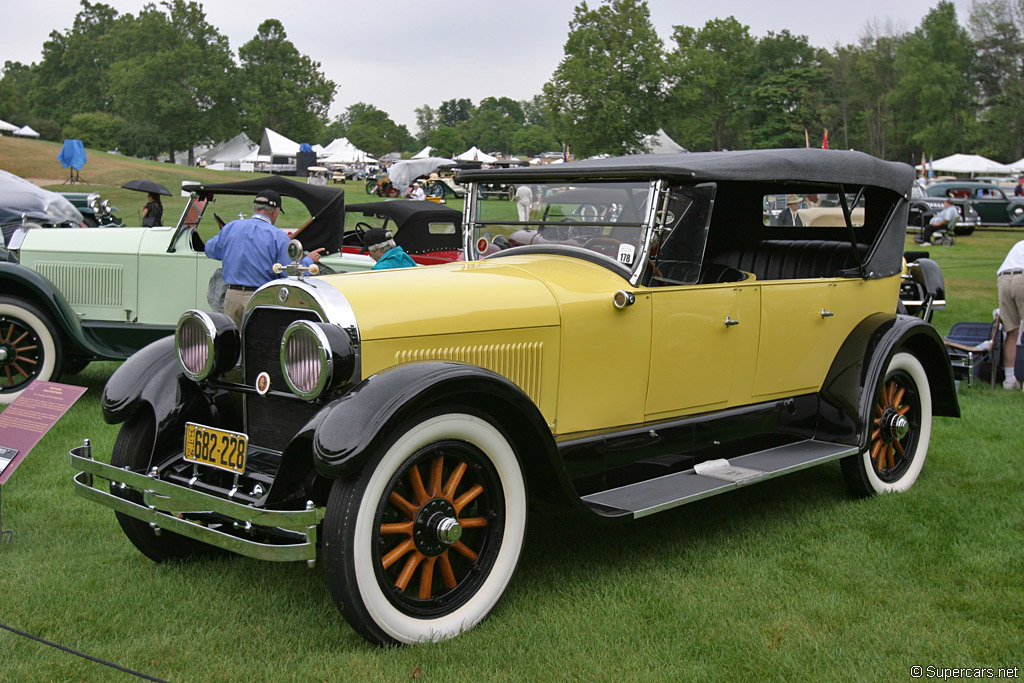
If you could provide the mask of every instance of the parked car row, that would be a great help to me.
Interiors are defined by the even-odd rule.
[[[108,461],[85,445],[71,451],[78,494],[114,509],[128,541],[156,562],[217,549],[274,561],[322,561],[329,593],[350,626],[373,643],[392,644],[451,638],[488,617],[507,590],[524,547],[528,502],[545,501],[543,521],[574,513],[598,521],[623,523],[811,467],[836,463],[856,496],[908,490],[920,475],[930,444],[932,417],[960,415],[950,364],[937,331],[922,318],[898,314],[913,168],[850,151],[786,149],[612,158],[543,167],[462,171],[456,180],[467,187],[461,247],[465,260],[424,267],[309,277],[302,274],[266,284],[251,297],[238,329],[228,317],[186,304],[172,335],[147,346],[119,367],[103,390],[104,420],[122,425]],[[855,197],[861,218],[840,205],[842,224],[774,225],[764,219],[764,196],[791,193]],[[484,203],[485,186],[529,186],[538,202],[535,220],[524,221]],[[173,238],[155,237],[139,288],[155,288],[168,276],[155,272],[172,251],[194,249],[187,219]],[[128,308],[125,330],[142,310],[110,301],[109,309]]]

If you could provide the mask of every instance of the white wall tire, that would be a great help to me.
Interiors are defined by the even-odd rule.
[[[842,460],[842,469],[848,485],[855,494],[864,496],[885,493],[906,491],[915,483],[923,468],[930,440],[932,409],[930,388],[926,373],[919,360],[911,353],[901,352],[893,356],[883,376],[876,386],[869,429],[868,447],[863,453]],[[900,424],[900,417],[907,421],[905,426]]]
[[[507,587],[519,560],[526,527],[526,490],[519,461],[507,437],[491,421],[462,411],[421,416],[409,421],[355,479],[334,482],[324,523],[323,551],[327,583],[335,601],[347,621],[365,638],[380,644],[410,643],[448,639],[478,624],[495,608]],[[452,508],[462,530],[463,537],[450,544],[437,539],[434,518],[452,518]],[[415,479],[419,479],[423,488],[416,493]]]
[[[63,350],[60,335],[44,312],[28,301],[15,297],[0,296],[0,404],[13,402],[34,379],[49,381],[59,379],[63,365]]]

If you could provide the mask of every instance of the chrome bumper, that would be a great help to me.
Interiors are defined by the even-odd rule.
[[[318,508],[309,500],[305,510],[291,511],[265,510],[203,493],[150,476],[115,467],[92,459],[90,444],[87,439],[83,445],[69,452],[71,466],[79,471],[73,478],[76,493],[86,499],[114,509],[118,512],[149,523],[156,533],[165,530],[248,557],[272,561],[305,561],[312,566],[316,558],[317,527],[324,517],[324,508]],[[186,513],[211,513],[223,518],[241,534],[249,530],[263,528],[283,537],[281,543],[261,543],[184,518]],[[134,490],[142,496],[142,505],[108,492],[111,486],[124,490]]]

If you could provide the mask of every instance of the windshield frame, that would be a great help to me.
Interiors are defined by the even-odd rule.
[[[596,220],[592,221],[575,221],[571,223],[573,229],[594,229],[603,230],[612,227],[636,228],[639,232],[630,263],[621,262],[614,257],[582,246],[573,239],[514,246],[496,250],[485,235],[491,226],[519,228],[518,232],[538,233],[543,228],[565,228],[566,222],[542,219],[548,215],[546,210],[540,220],[531,220],[481,219],[478,215],[488,202],[480,198],[480,182],[470,182],[464,207],[463,225],[464,245],[467,260],[478,260],[505,254],[552,253],[579,257],[610,268],[621,275],[635,287],[641,281],[649,259],[658,208],[663,202],[663,181],[659,179],[621,181],[571,178],[561,179],[547,178],[529,183],[513,183],[517,188],[521,185],[570,188],[566,191],[585,191],[590,188],[621,187],[628,192],[635,192],[636,204],[641,213],[636,221],[625,222]],[[549,208],[559,202],[544,203]],[[485,247],[486,253],[481,252],[480,246]]]

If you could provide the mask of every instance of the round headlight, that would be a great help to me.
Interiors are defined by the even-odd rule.
[[[285,380],[292,392],[304,399],[313,399],[328,389],[342,386],[352,378],[354,367],[354,352],[348,335],[341,329],[332,325],[301,320],[291,323],[284,332],[280,353],[281,366]]]
[[[219,374],[234,366],[238,359],[240,344],[240,336],[232,320],[226,315],[193,310],[188,310],[179,319],[175,334],[175,344],[179,362],[186,376],[195,381],[201,381],[214,374]]]

